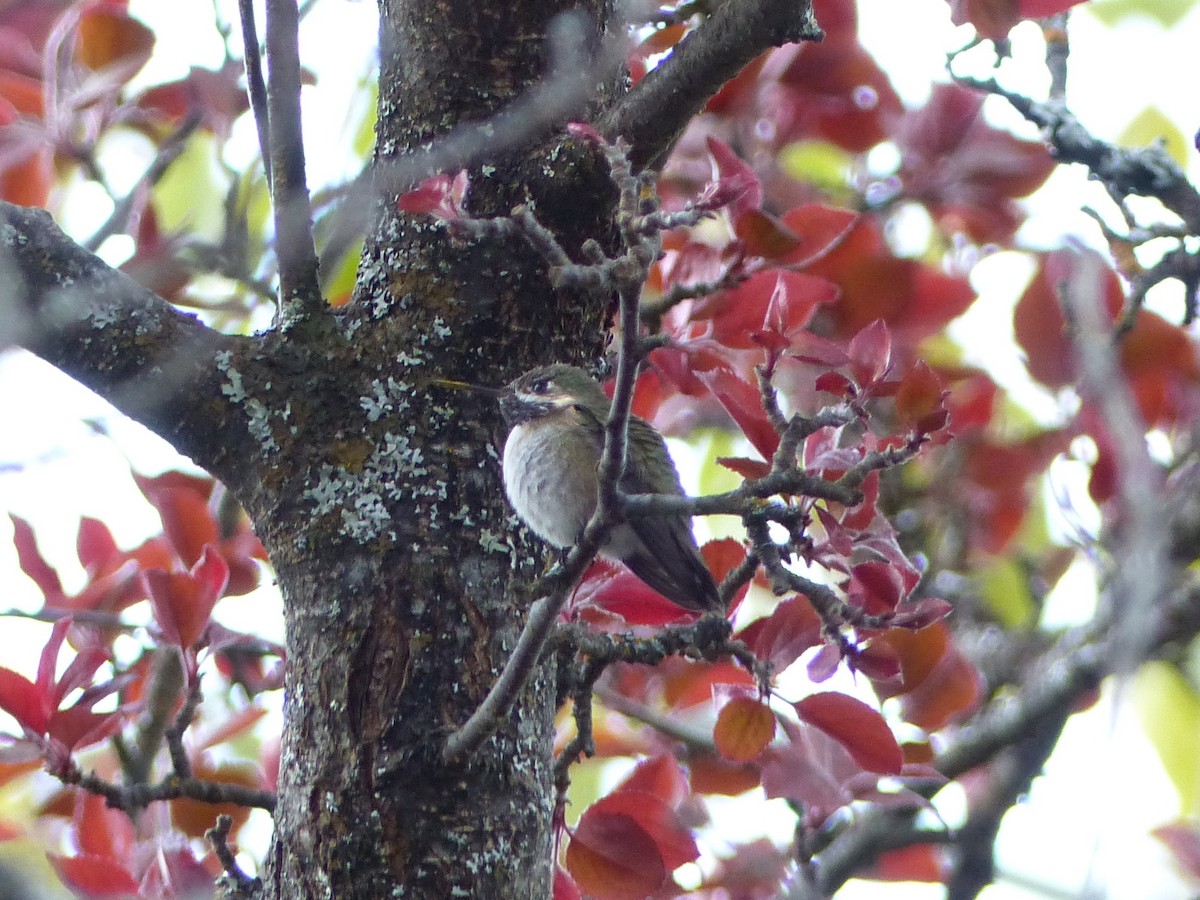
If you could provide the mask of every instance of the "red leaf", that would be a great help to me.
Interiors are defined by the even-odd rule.
[[[949,392],[943,388],[942,381],[924,361],[918,361],[910,371],[901,379],[895,398],[897,413],[906,425],[921,433],[929,433],[943,427],[948,418],[945,403]]]
[[[87,705],[78,704],[69,708],[56,711],[52,716],[46,731],[48,735],[69,751],[80,749],[106,739],[115,733],[120,728],[125,714],[120,711],[108,713],[93,713]]]
[[[840,397],[851,396],[856,392],[853,382],[842,373],[830,371],[824,373],[816,378],[815,383],[816,389]]]
[[[858,604],[869,614],[879,614],[893,611],[902,598],[904,588],[901,576],[892,565],[881,562],[865,562],[851,568],[851,579],[850,594],[853,601]]]
[[[895,882],[903,881],[914,882],[939,883],[944,879],[946,874],[939,848],[928,844],[920,844],[896,850],[888,851],[879,857],[870,871],[864,874],[872,880]]]
[[[1051,387],[1060,387],[1073,383],[1075,378],[1075,354],[1068,334],[1059,299],[1059,291],[1080,269],[1080,259],[1074,251],[1057,251],[1043,257],[1038,271],[1017,304],[1014,313],[1014,331],[1017,342],[1026,355],[1028,369],[1033,377]],[[1123,294],[1117,275],[1104,265],[1103,301],[1108,321],[1114,321],[1123,303]]]
[[[783,222],[770,214],[758,209],[749,209],[741,214],[736,220],[734,228],[736,236],[744,243],[747,251],[751,255],[771,259],[782,257],[793,251],[800,245],[801,238]]]
[[[134,479],[150,504],[158,511],[168,538],[185,566],[191,567],[198,561],[206,546],[217,543],[220,538],[219,527],[209,507],[209,499],[216,483],[210,477],[194,476],[176,471],[168,471],[158,476],[148,477],[135,474]]]
[[[956,84],[936,85],[924,108],[904,114],[895,139],[903,157],[899,175],[906,196],[924,203],[946,232],[965,232],[974,242],[1008,242],[1023,218],[1014,198],[1026,196],[1042,185],[1056,164],[1041,141],[1022,141],[1006,131],[992,127],[981,114],[983,95]],[[1013,21],[1013,0],[1000,0],[1008,8],[1000,12],[1001,20]],[[1007,23],[997,25],[1007,32]]]
[[[691,832],[672,808],[653,795],[631,790],[618,790],[594,803],[587,812],[595,811],[604,815],[618,816],[625,815],[630,817],[652,838],[669,873],[680,866],[698,858],[699,852]]]
[[[582,900],[582,895],[578,887],[568,872],[560,866],[556,865],[554,875],[552,900]]]
[[[623,566],[598,559],[586,573],[574,595],[573,606],[584,619],[590,619],[589,610],[601,610],[605,613],[619,616],[631,625],[659,626],[684,619],[695,618],[697,613],[682,609],[648,586]]]
[[[97,856],[114,860],[128,858],[136,842],[136,836],[130,818],[121,811],[109,808],[103,797],[83,790],[75,792],[75,806],[72,824],[75,849],[85,856]]]
[[[1018,7],[1023,18],[1045,18],[1058,13],[1085,2],[1085,0],[1018,0]]]
[[[802,268],[824,255],[841,243],[855,226],[861,215],[854,211],[812,203],[795,207],[784,214],[783,221],[799,238],[799,246],[783,259],[778,264],[793,270]]]
[[[982,695],[982,686],[979,672],[962,654],[957,648],[951,645],[938,661],[932,670],[915,689],[906,691],[901,697],[901,711],[904,719],[928,731],[935,731],[964,718],[978,706]],[[934,628],[943,624],[937,622]]]
[[[697,373],[697,377],[703,382],[731,416],[750,442],[766,461],[771,459],[778,445],[779,438],[762,408],[760,395],[757,388],[752,386],[727,369],[715,369]]]
[[[192,66],[186,76],[179,80],[155,86],[143,92],[137,99],[138,108],[158,113],[173,122],[178,122],[190,114],[200,115],[206,127],[223,138],[227,137],[234,121],[248,108],[247,92],[240,87],[238,79],[243,75],[243,67],[237,61],[229,61],[218,71]]]
[[[889,623],[894,627],[899,627],[916,630],[924,628],[948,616],[953,610],[952,605],[940,598],[924,598],[897,611]]]
[[[78,27],[78,38],[75,48],[77,57],[82,64],[95,71],[111,67],[120,67],[124,78],[132,77],[150,58],[155,40],[153,31],[124,12],[102,7],[94,6],[81,15]]]
[[[199,639],[209,619],[214,605],[223,594],[229,578],[229,568],[218,552],[210,546],[193,569],[185,573],[170,573],[159,570],[152,570],[141,573],[142,582],[151,602],[155,617],[167,640],[185,649],[193,646]]]
[[[901,668],[899,656],[891,646],[881,642],[873,642],[868,645],[856,648],[849,656],[849,665],[853,671],[860,672],[875,682],[891,682],[899,679]]]
[[[19,674],[5,667],[0,667],[0,708],[9,714],[23,727],[36,734],[44,734],[48,726],[52,709],[48,693],[42,691],[35,685]]]
[[[119,554],[119,550],[107,525],[101,521],[85,516],[81,518],[76,541],[76,551],[80,563],[89,574],[95,574],[112,558]]]
[[[732,763],[716,755],[697,751],[688,756],[688,765],[692,790],[700,794],[718,794],[728,796],[737,796],[760,785],[761,778],[759,766],[747,763],[743,764]]]
[[[813,694],[793,704],[801,719],[825,732],[839,742],[864,769],[883,774],[899,774],[903,765],[902,752],[890,728],[879,713],[861,701],[839,692],[824,692]]]
[[[90,854],[67,857],[54,854],[46,854],[64,884],[79,895],[86,898],[126,898],[139,896],[139,885],[130,873],[117,861],[108,857]]]
[[[14,514],[9,514],[14,530],[13,542],[17,553],[19,566],[35,583],[42,592],[48,605],[56,604],[63,596],[62,586],[56,571],[46,561],[38,549],[31,524]]]
[[[761,479],[770,473],[771,467],[769,463],[753,459],[741,458],[718,457],[717,463],[726,468],[749,480]]]
[[[853,337],[848,346],[849,364],[853,378],[859,386],[866,387],[880,379],[887,371],[891,362],[891,336],[886,324],[881,320],[877,319]]]
[[[400,196],[397,202],[397,209],[412,214],[427,214],[446,221],[452,221],[465,216],[464,202],[468,187],[468,176],[466,170],[462,170],[453,177],[443,174],[428,178],[416,188]]]
[[[696,858],[699,854],[694,841],[672,811],[655,796],[639,792],[621,791],[601,799],[585,810],[571,838],[566,855],[566,866],[580,889],[599,900],[641,900],[661,887],[673,869]]]
[[[752,622],[739,633],[738,638],[746,643],[758,658],[770,662],[777,672],[781,672],[797,660],[804,651],[821,643],[822,622],[805,596],[795,596],[780,602],[769,616]]]
[[[965,310],[975,297],[969,283],[964,277],[947,275],[917,260],[897,258],[888,245],[877,222],[864,217],[841,242],[807,268],[809,274],[828,279],[840,288],[839,300],[825,309],[831,328],[831,337],[849,339],[878,319],[882,319],[893,333],[908,343],[914,343],[942,330],[946,324]]]
[[[899,655],[903,688],[893,691],[881,688],[879,692],[882,700],[918,688],[934,669],[948,649],[950,642],[948,629],[944,623],[936,622],[929,627],[915,631],[897,629],[889,630],[875,640],[890,647]]]
[[[679,762],[675,757],[663,753],[641,761],[619,784],[614,793],[620,791],[633,791],[654,796],[672,809],[677,809],[690,795],[688,779]]]

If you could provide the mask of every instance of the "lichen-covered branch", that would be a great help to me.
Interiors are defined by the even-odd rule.
[[[221,335],[179,311],[134,280],[109,266],[66,236],[46,211],[0,203],[0,339],[4,344],[24,347],[101,395],[124,413],[144,424],[202,464],[213,466],[224,440],[233,439],[226,425],[231,399],[221,390],[221,377],[213,362],[217,354],[247,344],[247,339]]]

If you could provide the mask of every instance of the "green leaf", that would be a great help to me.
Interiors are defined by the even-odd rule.
[[[998,558],[982,569],[978,577],[980,591],[990,610],[1006,628],[1025,628],[1032,624],[1036,614],[1036,608],[1029,589],[1028,578],[1020,566],[1012,559]]]
[[[697,491],[699,495],[722,493],[738,487],[742,482],[741,477],[731,470],[718,464],[716,460],[721,457],[735,457],[755,455],[744,438],[730,430],[711,428],[693,430],[687,441],[697,452],[700,463]],[[709,540],[730,537],[740,540],[746,535],[741,521],[735,517],[725,516],[702,517]]]
[[[1142,16],[1155,20],[1165,28],[1173,28],[1190,11],[1197,0],[1098,0],[1087,5],[1086,9],[1106,26],[1115,27],[1121,25],[1125,19]]]
[[[356,282],[357,272],[363,245],[363,241],[359,240],[355,242],[334,266],[329,274],[322,270],[322,292],[333,305],[338,305],[351,295]]]
[[[1188,142],[1176,124],[1159,109],[1152,105],[1143,109],[1126,127],[1116,141],[1120,144],[1129,147],[1142,147],[1162,143],[1173,160],[1182,167],[1187,166],[1189,147]]]
[[[368,159],[375,143],[375,129],[377,118],[377,107],[378,87],[376,82],[373,80],[362,86],[367,98],[364,104],[364,110],[362,118],[354,132],[352,144],[352,149],[355,156],[361,159]]]
[[[230,184],[230,177],[218,160],[216,139],[206,131],[199,131],[189,139],[183,152],[171,165],[155,187],[152,196],[160,227],[165,232],[187,232],[191,235],[210,242],[219,243],[223,237],[225,222],[224,200]]]
[[[1200,812],[1200,767],[1196,764],[1200,756],[1200,695],[1177,668],[1165,662],[1155,661],[1143,665],[1136,674],[1133,684],[1133,698],[1144,728],[1180,798],[1180,814],[1192,816]]]
[[[851,164],[851,155],[834,144],[822,141],[811,140],[788,144],[779,152],[779,166],[789,177],[812,184],[830,193],[846,192]]]

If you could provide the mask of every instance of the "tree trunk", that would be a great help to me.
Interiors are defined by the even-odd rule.
[[[430,386],[431,377],[465,378],[497,383],[534,364],[599,355],[608,298],[566,297],[551,292],[543,263],[521,239],[471,243],[450,238],[445,229],[397,215],[394,194],[381,189],[379,221],[365,248],[355,298],[338,324],[338,336],[301,352],[308,382],[293,393],[290,476],[250,496],[251,511],[275,563],[286,600],[289,655],[285,729],[274,842],[264,878],[269,897],[546,897],[550,891],[554,789],[551,768],[555,683],[551,664],[542,665],[494,737],[460,768],[441,763],[443,741],[480,704],[516,641],[529,599],[519,590],[538,574],[536,545],[520,539],[504,500],[494,446],[498,415],[488,402]],[[381,2],[381,74],[377,159],[384,164],[470,120],[486,120],[538,79],[555,4]],[[614,192],[588,148],[563,148],[553,179],[528,180],[530,148],[551,135],[531,134],[525,145],[472,177],[470,209],[476,214],[505,213],[514,203],[533,198],[543,222],[574,222],[574,245],[599,228]],[[598,37],[602,11],[587,13]]]

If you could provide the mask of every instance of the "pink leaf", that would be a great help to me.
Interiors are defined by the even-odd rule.
[[[891,361],[891,336],[887,326],[881,319],[877,319],[853,337],[848,348],[851,372],[857,383],[864,387],[878,380],[887,370]]]
[[[760,208],[762,201],[762,190],[757,175],[752,167],[741,159],[724,143],[711,135],[706,141],[714,176],[695,203],[697,207],[715,210],[727,206],[731,219],[736,221],[745,211]]]

